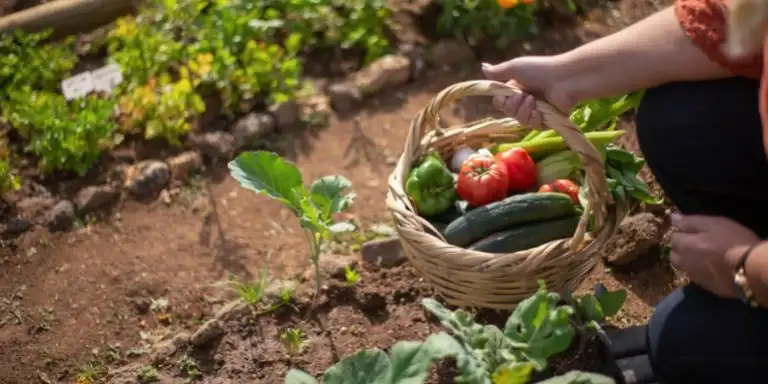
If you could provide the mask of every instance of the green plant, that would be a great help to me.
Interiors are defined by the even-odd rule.
[[[286,161],[277,154],[265,151],[244,152],[228,164],[232,175],[243,187],[281,202],[297,217],[310,245],[310,259],[315,269],[316,294],[320,291],[321,278],[319,267],[319,260],[323,244],[334,238],[335,234],[353,230],[355,225],[345,222],[334,222],[334,215],[348,209],[354,200],[354,193],[344,194],[345,190],[351,187],[351,183],[345,178],[337,175],[321,177],[313,182],[309,188],[305,187],[301,173],[295,165]]]
[[[84,175],[98,158],[103,147],[111,147],[116,127],[113,117],[116,105],[112,99],[103,99],[93,96],[68,102],[59,94],[48,92],[34,92],[28,93],[22,91],[11,93],[9,102],[3,110],[5,119],[9,122],[24,136],[30,141],[26,149],[40,157],[40,166],[45,173],[59,170],[73,171],[80,175]]]
[[[352,286],[356,285],[357,283],[360,279],[361,278],[358,272],[356,271],[348,265],[346,266],[345,267],[344,274],[347,285]]]
[[[10,91],[56,90],[61,80],[68,76],[77,63],[77,56],[74,50],[75,37],[67,38],[55,44],[42,45],[51,34],[53,30],[47,30],[35,33],[26,33],[17,28],[13,33],[6,34],[0,37],[0,100],[8,97]]]
[[[154,77],[169,70],[172,64],[180,62],[182,58],[183,44],[175,39],[172,33],[158,28],[156,24],[149,22],[138,22],[135,16],[126,16],[116,20],[114,28],[110,30],[107,39],[107,48],[109,56],[109,60],[119,65],[125,81],[119,86],[123,89],[129,89],[146,84]]]
[[[534,4],[520,4],[510,9],[502,9],[496,0],[445,0],[440,2],[441,10],[438,20],[438,27],[441,31],[451,33],[459,38],[466,39],[471,45],[487,39],[494,41],[495,45],[500,48],[531,33],[538,32],[534,13],[536,8]]]
[[[284,345],[288,354],[291,356],[294,356],[301,352],[301,350],[305,343],[304,339],[304,335],[302,331],[297,328],[289,328],[281,333],[280,338]]]
[[[144,384],[153,383],[159,381],[158,372],[156,368],[150,365],[142,367],[138,375],[139,382]]]
[[[179,360],[179,367],[181,374],[191,380],[195,380],[202,377],[202,372],[200,371],[198,363],[192,358],[186,355]]]
[[[192,122],[196,116],[205,111],[205,105],[201,97],[195,90],[195,81],[190,75],[186,68],[182,68],[179,73],[179,79],[173,82],[169,73],[163,73],[156,77],[151,78],[148,83],[140,87],[136,87],[120,98],[120,107],[121,115],[120,120],[122,129],[128,132],[143,128],[145,137],[149,139],[161,137],[172,144],[181,145],[180,138],[192,129]]]
[[[21,187],[19,176],[15,172],[11,163],[11,155],[5,138],[0,135],[0,197],[5,193],[17,190]]]
[[[607,317],[615,316],[620,310],[626,300],[627,294],[626,290],[608,291],[603,284],[599,283],[595,285],[594,294],[586,294],[575,298],[570,292],[566,291],[563,298],[574,310],[574,314],[572,317],[572,323],[577,330],[588,337],[594,337],[598,336],[604,339],[608,338],[601,325]],[[582,340],[582,346],[586,342],[586,338]]]
[[[263,299],[264,293],[268,285],[268,267],[264,266],[258,280],[248,283],[238,282],[233,275],[227,283],[237,294],[240,299],[248,305],[255,306],[261,303]]]

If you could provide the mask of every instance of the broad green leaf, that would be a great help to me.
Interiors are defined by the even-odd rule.
[[[340,361],[325,372],[323,376],[323,384],[389,384],[388,378],[390,374],[391,367],[391,363],[386,353],[379,349],[375,348],[361,351]]]
[[[546,321],[539,327],[535,331],[528,342],[528,347],[523,353],[531,362],[535,364],[538,370],[542,370],[546,367],[547,361],[551,356],[564,351],[569,347],[576,332],[570,323],[569,317],[573,314],[573,309],[568,306],[560,306],[555,308],[550,309]]]
[[[446,333],[440,332],[429,337],[424,343],[411,341],[403,341],[393,345],[391,357],[391,373],[388,383],[395,384],[421,384],[425,382],[429,366],[438,359],[449,356],[455,356],[464,352],[458,341]]]
[[[286,161],[275,153],[264,151],[243,152],[235,159],[229,162],[228,166],[231,174],[243,187],[268,196],[282,202],[297,215],[301,214],[297,198],[302,193],[296,193],[303,190],[302,175],[295,165]]]
[[[615,384],[614,380],[606,376],[597,373],[585,372],[574,370],[560,376],[553,377],[543,381],[540,381],[539,384]]]
[[[596,297],[590,294],[588,294],[577,298],[577,304],[579,308],[579,312],[585,316],[587,321],[588,320],[599,322],[604,320],[605,316],[604,312],[600,303]]]
[[[320,209],[323,214],[325,219],[330,219],[332,215],[344,211],[350,207],[355,197],[354,192],[343,196],[342,192],[352,186],[351,182],[342,176],[336,175],[331,176],[325,176],[318,179],[310,185],[310,194],[315,205]]]
[[[493,384],[524,384],[528,383],[531,374],[534,368],[533,364],[525,362],[518,362],[504,365],[495,371],[492,376],[492,380]]]
[[[623,305],[627,297],[627,290],[622,289],[615,291],[610,291],[602,292],[596,296],[602,308],[603,312],[606,317],[614,316],[619,312]]]
[[[285,379],[285,384],[316,384],[317,380],[312,376],[305,372],[295,369],[291,369],[288,373]]]

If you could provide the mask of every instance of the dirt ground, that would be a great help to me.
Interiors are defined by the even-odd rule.
[[[266,264],[273,278],[288,278],[301,274],[309,267],[308,250],[295,219],[279,204],[240,188],[221,164],[211,168],[184,188],[180,196],[171,205],[161,200],[145,204],[128,201],[109,217],[72,232],[52,234],[39,230],[28,233],[14,245],[3,248],[0,254],[0,383],[70,382],[77,376],[101,378],[108,368],[148,359],[142,348],[182,331],[192,333],[219,309],[227,297],[214,285],[232,274],[243,280],[254,280]],[[224,338],[204,348],[179,348],[156,364],[167,383],[181,382],[198,368],[205,383],[280,383],[289,367],[298,367],[317,375],[339,358],[365,347],[387,348],[397,341],[422,339],[440,327],[426,319],[419,300],[433,293],[408,265],[386,271],[360,264],[361,282],[354,289],[331,284],[316,316],[284,308],[267,317],[237,316],[226,319]],[[389,222],[384,206],[387,179],[402,149],[411,118],[441,89],[458,81],[481,77],[478,61],[459,68],[446,68],[400,90],[371,99],[356,117],[333,120],[326,130],[281,132],[281,152],[297,164],[307,179],[338,173],[350,179],[358,196],[351,214],[366,227]],[[631,293],[624,311],[614,322],[621,327],[646,320],[652,307],[679,282],[663,261],[651,258],[620,269],[608,270],[601,266],[584,286],[590,287],[600,280],[612,289],[623,287]],[[651,1],[622,1],[594,11],[581,25],[556,28],[531,42],[509,50],[505,57],[523,52],[550,53],[567,49],[638,19],[660,5]],[[465,100],[443,116],[446,123],[469,121],[492,114],[487,99]],[[277,335],[288,327],[300,328],[309,340],[297,356],[288,357]],[[450,374],[434,374],[432,382],[450,382]],[[503,55],[498,52],[482,60],[494,60]]]

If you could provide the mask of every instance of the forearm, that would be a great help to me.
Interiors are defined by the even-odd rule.
[[[689,81],[715,79],[733,76],[725,68],[709,59],[691,40],[682,29],[671,6],[621,31],[594,41],[568,52],[558,55],[555,60],[560,61],[562,89],[575,103],[588,99],[606,97],[652,87],[674,81]]]

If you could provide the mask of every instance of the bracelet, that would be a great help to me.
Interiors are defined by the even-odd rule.
[[[762,242],[754,243],[746,249],[740,258],[734,272],[734,284],[742,301],[743,302],[754,308],[758,307],[758,303],[754,299],[754,294],[748,282],[745,271],[745,265],[748,258],[756,247],[762,244]]]

